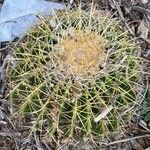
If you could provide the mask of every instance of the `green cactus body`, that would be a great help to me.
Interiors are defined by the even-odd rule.
[[[22,40],[16,46],[13,51],[13,55],[16,65],[10,65],[8,70],[9,78],[9,86],[11,89],[8,96],[13,102],[18,105],[18,111],[24,119],[28,118],[32,121],[29,126],[33,126],[32,130],[40,130],[52,136],[56,135],[63,135],[70,138],[74,138],[80,135],[80,137],[86,136],[93,137],[103,137],[112,132],[118,131],[131,116],[131,112],[130,108],[138,101],[136,84],[139,82],[139,61],[135,54],[137,48],[133,40],[128,37],[128,33],[124,33],[119,27],[119,23],[116,19],[94,15],[94,11],[88,12],[80,10],[78,11],[67,11],[59,14],[51,18],[52,21],[47,20],[37,26]],[[97,121],[94,121],[103,111],[105,115]],[[110,106],[111,108],[106,114],[106,112]],[[34,122],[33,124],[32,118],[34,118]],[[53,25],[50,23],[53,21]]]

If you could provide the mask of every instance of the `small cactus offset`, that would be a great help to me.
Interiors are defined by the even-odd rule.
[[[103,137],[112,132],[118,131],[131,116],[133,106],[138,102],[137,91],[137,85],[140,80],[139,68],[140,68],[138,59],[136,56],[136,52],[137,48],[133,40],[129,38],[128,33],[123,32],[120,28],[118,19],[96,15],[94,9],[89,12],[87,12],[80,9],[70,11],[62,12],[52,17],[50,22],[48,18],[31,30],[31,31],[23,40],[19,41],[13,52],[13,56],[15,61],[15,65],[10,65],[8,71],[9,77],[8,84],[11,89],[7,97],[12,100],[13,103],[17,105],[20,116],[29,121],[28,125],[30,126],[32,131],[41,131],[45,134],[53,136],[57,135],[72,138],[87,136],[94,138],[97,137]]]

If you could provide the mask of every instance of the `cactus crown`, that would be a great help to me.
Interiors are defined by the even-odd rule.
[[[79,136],[102,137],[111,132],[117,131],[120,127],[124,125],[124,121],[130,118],[131,108],[137,101],[137,94],[136,85],[139,81],[139,65],[138,60],[134,53],[137,48],[136,47],[133,40],[128,37],[128,34],[121,31],[118,20],[112,18],[100,16],[96,16],[93,9],[90,13],[79,9],[78,11],[74,10],[61,13],[52,17],[50,23],[48,19],[41,24],[37,26],[21,41],[17,45],[13,51],[13,55],[16,65],[10,65],[7,73],[11,75],[8,83],[12,90],[9,92],[8,96],[14,103],[18,105],[18,111],[25,120],[29,118],[32,131],[41,131],[48,135],[55,136],[53,135],[66,136],[71,138]]]
[[[77,30],[74,28],[70,28],[68,32],[67,31],[67,35],[65,31],[65,35],[62,35],[58,44],[56,44],[56,50],[58,54],[56,56],[56,52],[54,52],[57,60],[57,64],[59,64],[59,66],[63,67],[62,70],[66,71],[64,72],[69,72],[69,74],[73,74],[77,76],[89,76],[98,73],[99,67],[99,65],[103,62],[104,58],[104,48],[102,45],[102,40],[99,35],[97,35],[93,33],[88,33],[85,31],[81,30]]]

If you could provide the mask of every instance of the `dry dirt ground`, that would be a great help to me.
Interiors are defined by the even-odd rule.
[[[146,150],[150,149],[150,121],[145,122],[143,119],[138,116],[134,116],[133,118],[127,125],[123,135],[117,135],[103,141],[95,141],[95,142],[87,140],[83,142],[62,143],[60,142],[60,148],[55,146],[57,145],[55,141],[49,141],[40,140],[40,138],[37,134],[36,138],[28,138],[28,131],[24,130],[22,126],[18,126],[18,122],[11,118],[11,113],[14,109],[12,105],[10,105],[9,101],[5,100],[4,97],[6,91],[5,82],[6,77],[5,76],[5,67],[3,67],[6,59],[8,58],[9,49],[6,43],[1,43],[0,52],[0,150],[56,150],[54,149],[71,150],[79,149],[88,150],[96,149],[109,150]],[[122,20],[122,28],[125,30],[129,30],[131,36],[136,39],[137,44],[141,47],[141,51],[138,55],[142,58],[149,61],[150,59],[150,4],[149,0],[96,0],[94,1],[97,6],[99,13],[104,13],[109,12],[113,13],[116,12],[115,18],[116,16]],[[145,91],[149,89],[150,73],[150,64],[146,60],[143,64],[143,72],[146,72],[143,76],[143,96]],[[71,1],[72,8],[77,5],[78,0],[54,0],[52,1],[66,3],[68,6]],[[82,0],[85,6],[89,6],[92,0]],[[140,97],[143,99],[144,101],[144,97]]]

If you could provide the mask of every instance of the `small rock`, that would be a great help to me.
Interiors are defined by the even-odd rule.
[[[147,127],[147,125],[145,121],[141,119],[139,123],[143,126],[146,127]]]
[[[147,4],[148,2],[148,0],[142,0],[140,1],[144,4]]]
[[[5,114],[2,107],[0,107],[0,120],[4,120],[5,118]]]

